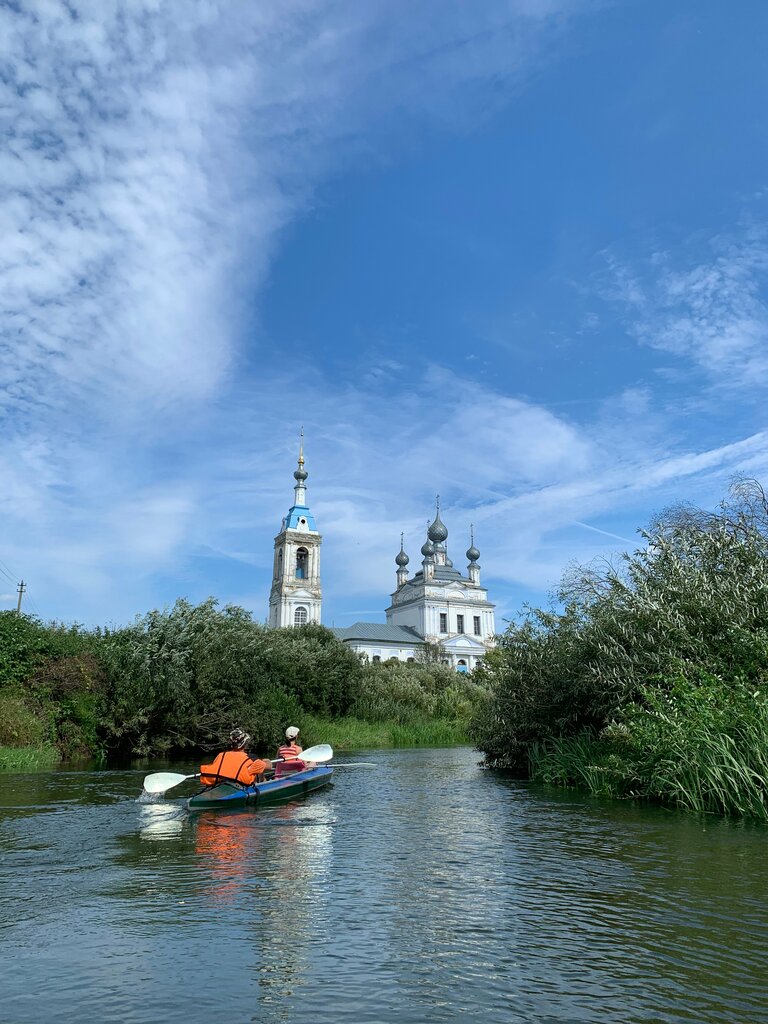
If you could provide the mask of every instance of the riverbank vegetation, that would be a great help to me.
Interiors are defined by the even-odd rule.
[[[304,743],[331,742],[341,750],[375,746],[442,745],[467,741],[469,721],[482,689],[441,664],[366,663],[324,627],[312,625],[291,629],[272,629],[254,622],[248,612],[238,607],[219,608],[213,599],[196,606],[180,599],[171,610],[150,612],[123,629],[89,630],[42,623],[30,617],[0,612],[0,766],[17,769],[85,758],[196,754],[218,749],[233,725],[242,724],[253,737],[256,750],[272,751],[290,722],[301,726]]]
[[[756,481],[739,481],[716,514],[681,505],[665,512],[642,534],[643,546],[617,564],[574,568],[561,585],[559,610],[528,609],[521,620],[511,625],[475,676],[490,692],[475,715],[471,733],[491,765],[504,766],[539,781],[584,787],[599,795],[645,797],[692,810],[740,814],[768,818],[768,499]]]

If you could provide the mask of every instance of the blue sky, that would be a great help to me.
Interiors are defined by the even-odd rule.
[[[266,617],[274,536],[291,501],[299,427],[305,426],[309,499],[323,535],[324,622],[384,618],[402,529],[415,568],[425,523],[440,492],[452,558],[462,566],[471,521],[499,623],[529,601],[542,604],[568,564],[611,555],[640,543],[635,530],[673,501],[716,506],[735,473],[768,477],[768,319],[767,6],[761,2],[602,2],[598,0],[414,1],[284,0],[280,3],[21,0],[0,5],[4,145],[0,151],[0,303],[0,607],[15,607],[15,579],[28,580],[29,610],[65,621],[118,624],[182,596],[236,602]]]

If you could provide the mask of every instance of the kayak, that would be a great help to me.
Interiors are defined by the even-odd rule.
[[[325,765],[318,766],[259,783],[248,786],[241,786],[235,783],[223,782],[203,790],[188,800],[188,809],[193,810],[206,810],[269,805],[287,802],[302,796],[327,784],[333,775],[333,768]]]

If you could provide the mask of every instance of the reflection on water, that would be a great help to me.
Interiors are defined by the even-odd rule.
[[[136,804],[144,771],[0,775],[0,951],[4,964],[0,1020],[14,1024],[95,1020],[116,1024],[227,1019],[271,1024],[306,1017],[314,1022],[443,1022],[482,1018],[484,1024],[518,1022],[768,1022],[764,952],[768,935],[766,916],[765,827],[598,800],[526,786],[478,769],[471,750],[382,752],[368,756],[380,769],[337,774],[333,786],[282,808],[188,814],[182,797]]]
[[[178,839],[184,827],[184,811],[176,806],[170,806],[166,803],[153,802],[144,804],[139,811],[138,820],[140,837],[145,840],[154,841],[173,840]]]

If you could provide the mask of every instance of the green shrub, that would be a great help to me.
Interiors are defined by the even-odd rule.
[[[94,637],[76,625],[66,626],[55,623],[44,624],[34,617],[5,611],[0,613],[0,689],[21,685],[31,676],[35,669],[53,659],[79,654],[92,648]]]
[[[765,741],[763,692],[768,674],[768,499],[755,481],[739,481],[716,514],[681,506],[662,514],[643,536],[646,546],[622,558],[621,566],[578,567],[568,574],[560,590],[561,610],[528,609],[519,623],[512,624],[475,675],[492,694],[477,706],[471,733],[491,764],[507,765],[545,780],[585,785],[594,791],[644,795],[694,809],[723,810],[762,815]]]
[[[358,655],[325,628],[312,624],[298,628],[272,629],[254,622],[246,610],[208,600],[196,606],[182,599],[169,609],[151,611],[125,628],[86,632],[77,627],[45,626],[32,618],[0,614],[0,678],[5,680],[5,693],[18,701],[7,718],[9,731],[17,721],[16,735],[8,732],[10,746],[49,741],[65,760],[103,754],[139,755],[210,751],[226,744],[230,730],[238,724],[249,730],[256,750],[273,754],[288,724],[300,725],[305,744],[308,740],[302,722],[363,721],[387,742],[416,742],[433,732],[442,739],[466,736],[467,720],[482,691],[477,686],[431,658],[420,664],[364,665]]]
[[[4,690],[0,695],[0,746],[19,747],[39,746],[45,742],[48,737],[48,723],[30,707],[22,697]]]

